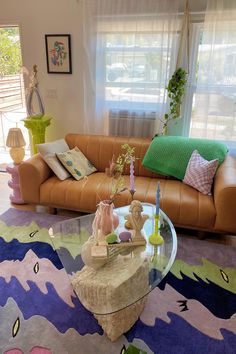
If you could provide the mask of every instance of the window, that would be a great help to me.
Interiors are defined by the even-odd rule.
[[[223,27],[220,32],[216,33],[213,44],[209,39],[209,43],[202,41],[203,26],[199,29],[198,42],[197,65],[196,76],[192,82],[195,92],[193,96],[193,100],[191,117],[190,134],[191,137],[203,137],[211,139],[215,139],[225,141],[236,140],[236,36],[235,31],[231,33],[230,37],[224,32]]]
[[[167,77],[172,65],[170,51],[170,34],[141,32],[135,33],[107,33],[105,37],[105,60],[106,66],[105,73],[106,79],[105,98],[108,109],[116,111],[143,112],[160,112],[163,108],[163,101],[166,101],[165,86],[166,88]]]

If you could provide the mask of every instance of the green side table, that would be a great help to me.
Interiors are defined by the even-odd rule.
[[[52,117],[46,116],[45,115],[39,118],[32,117],[28,117],[25,119],[23,119],[24,122],[24,126],[30,131],[32,138],[32,146],[33,152],[35,155],[38,151],[37,150],[36,144],[40,144],[45,142],[45,133],[46,129],[50,124]]]

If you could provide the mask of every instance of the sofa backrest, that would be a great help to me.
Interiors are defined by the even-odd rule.
[[[134,174],[137,176],[154,177],[158,175],[151,172],[144,168],[141,163],[151,141],[150,139],[138,138],[95,135],[67,134],[65,139],[71,149],[77,146],[84,154],[94,165],[100,172],[104,172],[106,167],[108,167],[113,155],[117,158],[122,152],[121,146],[126,143],[135,148],[135,156],[140,158],[135,161],[135,169]],[[129,174],[129,168],[126,167],[125,174]]]

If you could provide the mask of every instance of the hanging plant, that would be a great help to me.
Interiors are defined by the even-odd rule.
[[[170,80],[166,89],[167,89],[168,92],[168,96],[170,100],[170,112],[165,114],[164,117],[162,132],[162,136],[167,134],[168,127],[168,123],[172,120],[177,120],[180,116],[180,108],[181,106],[187,80],[187,72],[182,68],[180,68],[175,71]]]

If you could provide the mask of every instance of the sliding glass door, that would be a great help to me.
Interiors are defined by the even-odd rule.
[[[6,146],[6,140],[9,128],[17,127],[21,128],[27,143],[26,148],[29,148],[28,130],[24,127],[22,120],[27,116],[25,104],[25,97],[23,77],[21,67],[22,69],[22,64],[21,47],[19,30],[19,26],[0,26],[0,105],[0,163],[8,162],[11,161]]]

